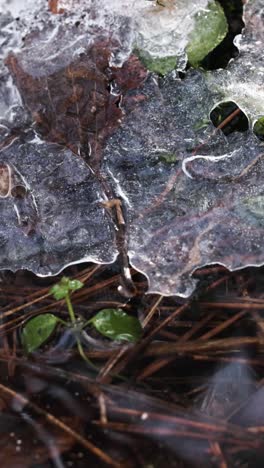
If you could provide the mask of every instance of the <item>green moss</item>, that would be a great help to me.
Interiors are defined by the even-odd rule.
[[[187,52],[189,63],[196,68],[205,57],[210,52],[218,45],[222,42],[228,31],[228,25],[223,8],[221,6],[217,1],[211,1],[205,11],[198,12],[195,18],[195,26],[189,37],[189,42],[186,50]]]

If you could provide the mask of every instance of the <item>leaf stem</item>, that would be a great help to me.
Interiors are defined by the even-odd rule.
[[[67,293],[65,297],[65,299],[67,306],[70,318],[74,329],[77,331],[76,328],[77,321],[76,318],[69,293]],[[76,334],[75,336],[79,353],[84,360],[94,369],[98,372],[98,370],[96,366],[88,359],[85,353],[81,342],[78,336]]]
[[[77,324],[76,323],[76,318],[72,304],[69,293],[66,294],[65,299],[67,306],[70,318],[73,325]]]

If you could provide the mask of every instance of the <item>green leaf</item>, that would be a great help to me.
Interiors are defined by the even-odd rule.
[[[50,290],[50,292],[56,300],[59,300],[65,298],[69,292],[69,291],[68,287],[65,287],[59,284],[55,284]]]
[[[264,140],[264,117],[260,117],[255,123],[253,129],[254,134],[259,138],[259,139]]]
[[[55,285],[50,289],[50,293],[53,295],[56,300],[60,300],[66,297],[69,293],[77,290],[82,288],[84,285],[81,281],[77,280],[71,280],[67,277],[63,277],[60,281],[60,282]]]
[[[137,318],[130,316],[123,311],[119,309],[103,309],[92,318],[90,322],[92,323],[99,333],[113,340],[120,341],[125,341],[134,342],[138,341],[142,334],[142,329],[139,321]]]
[[[173,56],[171,56],[156,58],[151,57],[150,55],[143,51],[140,51],[136,49],[135,48],[134,52],[139,58],[143,64],[149,71],[157,73],[163,76],[165,75],[176,68],[177,62],[177,57]]]
[[[57,324],[58,320],[56,316],[52,314],[42,314],[44,315],[39,315],[33,318],[27,322],[23,329],[21,338],[23,346],[28,353],[32,352],[39,348],[50,336],[54,330]]]
[[[195,67],[218,45],[222,42],[228,31],[228,23],[223,9],[217,1],[211,0],[206,8],[200,10],[194,17],[194,26],[188,36],[188,43],[186,50],[190,64]],[[148,70],[159,74],[163,76],[175,69],[177,67],[178,57],[175,55],[157,57],[153,56],[146,50],[139,47],[135,47],[134,52],[139,58]]]
[[[222,42],[228,31],[228,25],[224,11],[220,4],[215,1],[210,2],[205,10],[198,13],[195,17],[195,26],[189,36],[188,46],[186,50],[190,64],[195,67],[204,59],[206,55]]]
[[[69,280],[69,290],[71,291],[75,291],[81,289],[84,285],[81,281],[77,280]]]
[[[170,153],[160,153],[159,158],[160,161],[168,164],[172,164],[176,163],[179,159],[179,158],[176,154]]]

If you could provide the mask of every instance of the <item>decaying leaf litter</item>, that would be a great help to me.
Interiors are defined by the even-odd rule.
[[[193,300],[178,306],[175,300],[143,294],[148,289],[145,281],[132,271],[138,295],[128,301],[116,290],[122,278],[110,268],[92,266],[86,270],[82,267],[72,267],[65,272],[67,276],[78,278],[87,285],[72,297],[77,316],[88,319],[104,308],[138,314],[145,327],[145,336],[136,346],[109,343],[94,331],[84,343],[85,353],[98,369],[89,368],[77,353],[73,334],[58,328],[45,347],[28,360],[20,346],[19,333],[28,319],[46,313],[54,313],[66,321],[68,315],[63,303],[55,303],[49,293],[50,287],[58,279],[38,279],[26,273],[3,273],[1,302],[3,321],[0,332],[4,334],[1,352],[2,376],[9,374],[9,383],[4,379],[1,384],[4,453],[1,464],[33,466],[50,458],[54,466],[87,466],[87,462],[126,466],[165,466],[194,466],[208,462],[211,466],[255,466],[262,453],[262,412],[254,408],[262,406],[262,271],[247,270],[233,274],[218,266],[196,271],[194,277],[202,280]],[[2,164],[0,173],[4,175],[3,202],[13,200],[6,208],[15,212],[16,235],[29,239],[36,246],[30,269],[44,267],[42,274],[46,276],[52,263],[55,272],[62,268],[61,259],[67,263],[74,263],[69,247],[69,238],[74,224],[73,211],[81,184],[71,182],[81,168],[88,186],[94,181],[92,194],[83,190],[83,204],[88,193],[92,197],[93,210],[105,213],[97,218],[102,229],[97,256],[105,246],[105,218],[109,227],[113,259],[128,246],[130,260],[134,254],[130,245],[137,245],[136,253],[141,262],[146,262],[147,246],[154,245],[150,255],[160,262],[164,238],[170,248],[174,224],[165,219],[164,206],[169,212],[169,221],[179,218],[186,229],[183,208],[194,210],[195,227],[208,208],[200,205],[200,194],[207,201],[213,194],[213,180],[220,193],[212,199],[212,211],[217,211],[216,224],[225,209],[247,226],[256,223],[257,231],[261,222],[261,191],[257,189],[252,203],[251,191],[243,198],[242,177],[250,175],[247,184],[260,184],[258,149],[262,144],[251,131],[261,114],[261,99],[248,100],[246,74],[239,72],[241,88],[224,85],[227,70],[212,72],[188,71],[182,83],[174,72],[164,78],[148,74],[144,66],[150,55],[136,53],[123,68],[114,60],[110,71],[104,69],[108,59],[104,34],[98,47],[66,69],[56,59],[53,64],[62,68],[56,75],[45,69],[48,76],[46,90],[41,78],[30,77],[30,40],[43,43],[43,55],[40,49],[34,73],[39,73],[41,58],[50,56],[45,44],[48,35],[46,22],[38,34],[27,37],[24,49],[19,47],[9,22],[9,45],[4,38],[7,63],[27,108],[26,112],[6,67],[2,68],[1,90],[6,98],[3,138],[14,152]],[[51,160],[54,152],[65,166],[62,172],[49,173],[49,184],[43,184],[43,198],[48,186],[56,189],[53,204],[61,192],[61,201],[54,211],[61,216],[50,242],[42,231],[45,209],[40,214],[36,186],[41,185],[41,171],[46,171],[46,163],[37,168],[35,178],[28,180],[21,161],[34,148],[41,158],[40,144]],[[235,102],[249,118],[249,131],[224,136],[209,123],[210,110],[225,100]],[[190,279],[195,255],[186,263],[190,270],[177,272],[171,283],[165,278],[162,293],[170,295],[177,284],[177,295],[188,296],[192,291],[195,283]],[[261,2],[249,2],[247,6],[248,32],[257,41],[261,41]],[[120,222],[112,208],[117,197],[121,200],[127,230],[125,239],[120,235],[117,240],[113,223],[120,229]],[[62,250],[57,252],[56,230],[66,220],[68,229]],[[152,265],[143,263],[150,280],[150,290],[160,291],[162,276],[155,280],[150,276]],[[257,92],[261,97],[261,69],[252,67]],[[76,104],[82,101],[83,94],[89,97],[90,108],[83,108],[76,119]],[[49,13],[51,31],[57,21],[61,26],[70,13],[66,11],[54,19]],[[194,131],[180,105],[180,97],[186,99]],[[173,201],[179,195],[174,188],[178,180],[182,199],[171,216]],[[191,182],[195,183],[191,205],[184,199]],[[152,66],[157,67],[168,65],[159,57],[151,57]],[[97,126],[93,127],[92,105],[98,102]],[[148,164],[144,166],[137,147],[145,147]],[[186,56],[180,54],[176,62],[180,70],[186,66]],[[241,157],[232,162],[240,142],[245,146]],[[88,253],[82,243],[77,250],[78,261]],[[137,188],[142,179],[145,200],[130,187]],[[224,237],[218,251],[227,247],[228,232],[223,229]],[[97,49],[101,52],[100,61],[90,70]],[[248,253],[243,250],[230,254],[231,261]],[[62,41],[72,41],[73,31],[70,26]],[[96,96],[89,84],[91,75],[98,85]],[[227,210],[226,201],[230,204],[236,186],[239,195]],[[244,56],[241,48],[240,55],[229,66],[229,71]],[[135,160],[127,158],[126,146],[131,147]],[[47,90],[59,97],[46,102]],[[66,178],[68,185],[66,202],[62,204]],[[203,229],[195,247],[205,242]],[[124,179],[126,168],[131,176],[131,185]],[[111,47],[118,52],[115,41],[118,36],[113,34]],[[208,92],[208,104],[197,100]],[[101,92],[109,79],[110,84],[107,95]],[[174,115],[175,107],[184,124],[180,124]],[[258,44],[251,47],[259,61]],[[252,55],[245,55],[245,61],[249,69]],[[20,155],[21,166],[15,162],[15,151]],[[198,122],[193,114],[201,104]],[[83,221],[84,208],[78,208],[78,215]],[[187,131],[184,142],[180,139],[184,126]],[[22,17],[15,28],[25,28]],[[140,120],[149,124],[151,130],[139,124]],[[33,165],[32,154],[27,163],[27,169]],[[32,450],[32,430],[37,439]],[[17,104],[8,112],[8,101]],[[198,216],[194,201],[199,195]],[[91,128],[88,139],[85,131],[87,124]],[[65,96],[58,93],[62,82]],[[50,2],[50,6],[58,9],[58,2]],[[212,218],[210,211],[202,227]],[[155,245],[154,232],[161,238]],[[54,212],[51,216],[47,231],[51,228]],[[120,145],[120,155],[116,153],[116,144]],[[250,165],[245,152],[251,153]],[[145,252],[139,242],[143,237]],[[124,30],[131,33],[126,22]],[[237,91],[241,101],[233,96]],[[162,127],[167,138],[162,139]],[[11,431],[6,433],[7,421]],[[215,95],[212,89],[218,83]],[[166,225],[171,229],[168,237]]]

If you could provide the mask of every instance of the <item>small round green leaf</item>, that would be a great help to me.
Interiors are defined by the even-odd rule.
[[[124,341],[135,342],[139,340],[142,334],[142,329],[139,321],[137,318],[130,316],[120,309],[103,309],[97,314],[92,318],[91,322],[97,330],[101,334],[113,340],[120,341]]]
[[[68,286],[65,286],[59,283],[59,284],[54,285],[50,290],[50,292],[56,300],[60,300],[66,297],[69,292],[69,290]]]
[[[58,320],[56,316],[52,314],[42,314],[44,315],[39,315],[33,318],[27,322],[22,331],[22,337],[21,335],[22,344],[27,353],[31,353],[40,347],[50,336],[54,330],[57,324]]]
[[[77,290],[82,288],[84,285],[81,281],[77,280],[71,280],[65,276],[61,278],[60,282],[54,285],[50,290],[50,292],[56,300],[60,300],[65,298],[69,293]]]
[[[81,289],[84,285],[81,281],[77,280],[69,280],[69,290],[71,291],[75,291]]]

